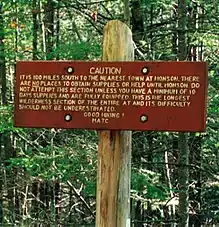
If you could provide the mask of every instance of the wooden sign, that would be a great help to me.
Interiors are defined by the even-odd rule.
[[[17,62],[16,72],[14,125],[18,127],[65,128],[102,129],[131,130],[181,131],[205,131],[206,113],[207,79],[207,67],[206,63],[200,62],[99,62],[61,61],[32,61],[28,62]]]

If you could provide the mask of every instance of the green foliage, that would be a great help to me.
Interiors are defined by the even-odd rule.
[[[203,211],[201,212],[205,213],[206,216],[210,217],[216,222],[218,222],[219,220],[219,215],[218,211],[219,201],[218,197],[219,195],[219,186],[218,182],[208,182],[208,184],[205,188],[203,192],[203,198],[202,196],[203,202]]]
[[[63,186],[61,193],[61,224],[69,227],[68,223],[75,223],[70,226],[79,226],[78,223],[91,222],[92,218],[84,211],[83,203],[69,192],[68,181],[77,189],[81,189],[80,194],[93,205],[96,188],[97,137],[96,131],[76,130],[44,129],[18,129],[13,127],[13,106],[0,106],[0,135],[8,136],[7,142],[13,138],[13,148],[4,144],[3,137],[0,137],[1,152],[0,159],[7,157],[0,166],[1,181],[0,188],[3,186],[0,196],[17,194],[12,198],[13,203],[18,200],[20,204],[19,218],[13,224],[14,213],[13,209],[9,207],[10,203],[9,197],[4,203],[7,226],[25,226],[25,224],[21,224],[20,219],[26,219],[32,222],[26,226],[37,226],[39,220],[31,215],[36,211],[29,208],[40,199],[32,195],[32,182],[60,182]],[[202,203],[197,202],[196,198],[190,195],[191,202],[195,202],[200,206],[210,212],[214,212],[214,220],[218,220],[217,209],[219,205],[218,197],[219,191],[217,182],[219,167],[218,155],[219,147],[219,75],[218,40],[218,1],[199,0],[195,1],[187,1],[188,11],[188,29],[187,33],[188,51],[192,45],[197,47],[197,53],[202,52],[203,59],[208,62],[209,70],[207,133],[196,135],[204,138],[200,141],[201,151],[201,163],[196,163],[198,146],[192,149],[190,159],[195,163],[190,163],[190,191],[197,195],[197,171],[201,171]],[[123,1],[107,1],[99,4],[94,1],[77,1],[73,0],[65,1],[54,0],[55,8],[54,35],[51,39],[54,43],[51,53],[45,53],[44,46],[47,38],[43,33],[49,31],[45,24],[46,14],[45,7],[48,0],[38,0],[37,8],[42,7],[37,15],[37,55],[38,59],[83,60],[101,60],[102,28],[110,18],[123,18]],[[132,186],[132,197],[135,201],[141,201],[143,208],[149,201],[153,209],[157,202],[161,208],[170,198],[170,192],[174,193],[176,200],[179,192],[177,175],[178,165],[178,154],[177,133],[133,132]],[[176,1],[167,0],[153,1],[138,0],[140,7],[138,14],[142,14],[143,25],[141,37],[135,42],[136,48],[136,59],[147,60],[175,60],[176,57],[174,35],[177,35],[177,14]],[[32,6],[33,0],[18,0],[14,1],[0,0],[0,4],[3,4],[3,22],[1,26],[0,36],[4,34],[4,39],[0,46],[0,55],[6,59],[7,83],[8,98],[13,90],[13,71],[16,60],[31,60],[33,52],[33,29]],[[40,214],[46,214],[48,219],[40,216],[42,223],[46,220],[48,225],[57,226],[55,225],[53,208],[47,213],[45,206],[46,201],[40,201],[35,208],[40,210]],[[192,16],[195,6],[198,6],[197,20],[197,27]],[[98,10],[97,22],[92,21],[91,14],[93,10]],[[168,151],[168,167],[164,163],[164,153]],[[166,170],[170,170],[170,186],[166,176]],[[50,197],[50,208],[57,206]],[[10,24],[14,19],[17,24],[16,28]],[[15,184],[10,189],[9,185],[10,179]],[[58,20],[60,24],[60,31],[56,30]],[[75,220],[66,220],[73,216]],[[37,193],[43,194],[43,190]],[[23,208],[27,202],[27,207]],[[25,190],[29,190],[26,194]]]
[[[6,133],[16,130],[13,127],[13,117],[12,119],[13,113],[13,107],[11,106],[0,106],[0,133]]]
[[[132,184],[132,191],[135,195],[135,193],[143,198],[148,199],[165,200],[167,197],[167,192],[165,188],[165,185],[162,185],[160,182],[160,174],[156,173],[157,172],[150,171],[146,169],[140,169],[132,168],[132,176],[131,180]]]
[[[63,183],[69,181],[74,185],[78,187],[84,184],[83,191],[87,196],[95,196],[96,180],[96,140],[94,140],[94,135],[92,135],[93,139],[89,141],[89,145],[87,147],[84,137],[86,134],[76,132],[76,133],[72,135],[72,139],[67,146],[55,146],[48,145],[45,147],[40,148],[36,151],[34,148],[30,148],[24,152],[20,152],[19,157],[12,158],[8,161],[10,165],[6,168],[13,169],[24,169],[30,176],[35,178],[40,179],[47,181],[57,180]],[[56,139],[56,143],[62,144],[62,142],[58,142]],[[59,135],[59,137],[63,137],[63,135]]]
[[[73,59],[76,60],[94,59],[100,56],[101,52],[101,48],[99,44],[94,43],[78,42],[65,42],[67,43],[60,44],[53,52],[49,54],[48,58],[51,59],[55,59],[58,55],[60,59],[65,60]]]

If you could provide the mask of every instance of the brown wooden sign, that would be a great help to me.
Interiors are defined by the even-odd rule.
[[[200,62],[94,62],[64,61],[31,61],[29,62],[17,62],[16,73],[14,125],[20,127],[63,128],[104,129],[129,130],[183,131],[205,131],[206,113],[207,79],[207,67],[206,63]]]

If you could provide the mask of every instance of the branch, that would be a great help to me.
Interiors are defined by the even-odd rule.
[[[35,149],[36,151],[40,152],[40,151],[36,146],[43,148],[41,147],[43,146],[40,146],[37,142],[31,141],[30,141],[23,136],[16,132],[13,132],[15,136],[19,137],[20,138],[24,141],[29,145]]]
[[[85,206],[92,216],[94,219],[95,217],[95,216],[92,211],[90,207],[83,197],[81,196],[79,191],[75,188],[69,180],[67,180],[67,183],[74,192],[75,194]],[[63,175],[58,169],[56,165],[54,164],[53,163],[53,168],[57,171],[62,175]]]

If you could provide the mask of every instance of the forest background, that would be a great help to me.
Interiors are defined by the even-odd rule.
[[[206,61],[208,65],[207,133],[188,133],[187,138],[184,142],[189,146],[183,160],[180,154],[178,139],[178,133],[146,131],[134,131],[132,142],[131,212],[131,219],[133,226],[138,227],[155,225],[176,226],[180,219],[180,203],[185,202],[186,206],[184,210],[189,218],[189,225],[198,227],[205,224],[212,225],[219,222],[219,87],[219,2],[215,0],[194,0],[190,1],[156,0],[132,0],[128,1],[112,0],[82,0],[0,0],[0,7],[0,158],[0,226],[94,226],[95,218],[95,207],[97,148],[98,140],[96,131],[89,130],[35,129],[17,128],[13,127],[13,116],[15,73],[16,60],[101,60],[103,29],[104,25],[110,20],[115,19],[130,21],[130,26],[133,33],[136,60],[160,60],[169,61],[178,59],[179,45],[179,37],[182,32],[178,14],[183,6],[185,26],[183,30],[186,55],[184,60],[191,61]],[[124,18],[124,13],[128,8],[131,16]],[[181,174],[185,175],[183,183]]]

